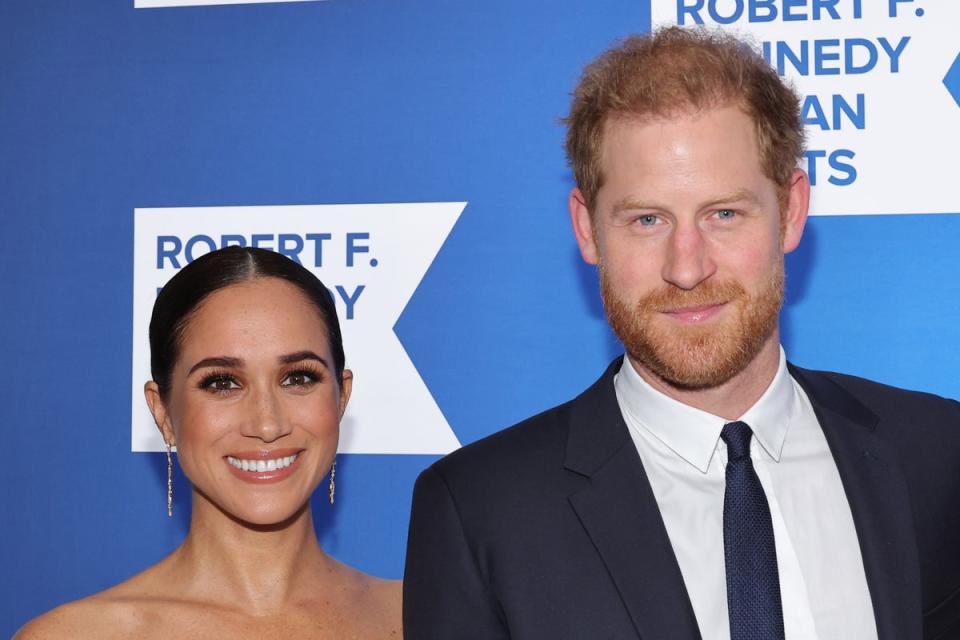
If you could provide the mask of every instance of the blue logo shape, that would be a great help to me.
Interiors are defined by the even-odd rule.
[[[943,80],[944,85],[959,107],[960,105],[960,52],[958,54]]]

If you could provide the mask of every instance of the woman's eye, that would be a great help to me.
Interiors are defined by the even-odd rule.
[[[311,384],[316,381],[315,375],[309,372],[303,371],[299,371],[297,372],[292,372],[285,377],[282,383],[283,386],[303,386]]]
[[[721,209],[716,212],[717,217],[721,219],[733,219],[736,215],[736,211],[729,209]]]
[[[205,389],[217,392],[222,392],[241,388],[239,384],[234,378],[229,376],[219,375],[205,380],[202,385]]]

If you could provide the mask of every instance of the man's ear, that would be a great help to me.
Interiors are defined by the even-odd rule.
[[[573,188],[568,199],[569,212],[574,234],[582,257],[587,263],[596,265],[599,261],[599,250],[594,232],[594,223],[591,213],[586,204],[582,192],[577,188]]]
[[[155,381],[151,380],[144,384],[144,393],[147,404],[158,428],[163,436],[165,442],[171,446],[176,446],[176,439],[172,423],[165,404],[159,392],[159,387]]]
[[[352,390],[352,384],[353,376],[352,371],[348,369],[344,369],[342,376],[342,381],[340,393],[339,410],[339,415],[341,419],[348,404]]]
[[[809,178],[806,172],[800,169],[796,169],[791,176],[785,209],[782,214],[784,218],[783,222],[782,245],[783,253],[789,253],[796,249],[800,242],[808,215],[810,198],[810,185]]]

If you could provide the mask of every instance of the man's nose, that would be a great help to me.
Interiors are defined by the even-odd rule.
[[[255,387],[248,397],[249,401],[248,415],[245,421],[242,431],[243,435],[257,438],[266,443],[272,442],[288,434],[291,430],[290,423],[285,414],[279,389],[261,388]]]
[[[712,275],[716,271],[716,266],[710,253],[710,249],[701,229],[694,223],[679,222],[670,232],[661,276],[664,280],[682,289],[689,290],[694,288]]]

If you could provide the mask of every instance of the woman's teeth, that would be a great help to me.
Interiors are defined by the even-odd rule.
[[[287,467],[295,461],[299,454],[294,455],[273,459],[265,460],[261,459],[255,460],[239,459],[231,456],[227,456],[227,462],[239,470],[253,472],[262,472],[275,471]]]

